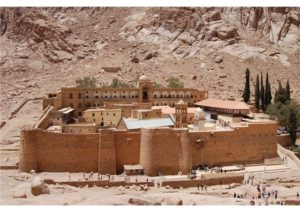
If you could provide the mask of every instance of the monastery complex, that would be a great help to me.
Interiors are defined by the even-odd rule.
[[[36,170],[40,172],[96,172],[102,174],[120,174],[132,167],[139,167],[139,172],[149,176],[186,174],[201,166],[218,166],[234,164],[246,164],[263,163],[265,159],[277,157],[277,143],[282,142],[286,139],[277,135],[277,123],[253,111],[250,106],[242,102],[213,99],[208,98],[208,92],[195,89],[185,88],[176,89],[168,88],[155,88],[147,76],[141,76],[136,88],[86,88],[62,87],[60,93],[50,95],[43,100],[43,114],[37,123],[31,129],[23,130],[20,148],[20,155],[19,170],[24,171]]]

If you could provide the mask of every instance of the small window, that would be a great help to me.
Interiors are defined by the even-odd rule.
[[[115,113],[113,113],[113,116],[115,116]]]
[[[71,92],[69,95],[70,100],[71,99],[73,98],[73,94]]]
[[[92,114],[93,118],[95,115],[93,112]]]
[[[78,116],[81,116],[83,114],[80,112],[78,112]]]
[[[80,93],[78,93],[78,99],[81,99],[82,98],[82,94]]]

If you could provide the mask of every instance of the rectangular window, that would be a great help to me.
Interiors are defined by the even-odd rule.
[[[81,99],[82,96],[81,93],[78,93],[78,99]]]
[[[71,92],[69,95],[70,100],[71,99],[73,98],[73,94]]]

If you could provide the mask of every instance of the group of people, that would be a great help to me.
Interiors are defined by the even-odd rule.
[[[201,188],[202,192],[203,190],[207,191],[207,185],[205,185],[201,184]],[[200,185],[198,183],[197,188],[199,191],[200,189]]]
[[[233,197],[236,198],[243,198],[247,196],[247,191],[244,195],[242,194],[236,194],[234,191]]]

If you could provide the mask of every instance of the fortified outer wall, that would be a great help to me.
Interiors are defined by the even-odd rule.
[[[140,158],[140,147],[141,133],[139,132],[132,132],[116,130],[114,134],[115,138],[116,159],[116,168],[117,174],[121,174],[123,171],[123,165],[132,165],[139,164]]]
[[[92,172],[98,172],[99,139],[100,134],[66,134],[49,132],[38,129],[35,130],[22,130],[22,138],[20,150],[20,170],[28,172],[33,169],[38,171],[61,172]]]
[[[189,134],[192,145],[192,150],[193,166],[197,166],[200,164],[205,164],[211,166],[239,163],[243,164],[248,163],[256,163],[263,162],[265,158],[277,157],[277,140],[276,136],[277,124],[272,122],[273,123],[267,123],[259,124],[261,123],[250,124],[246,127],[235,128],[231,131],[209,132],[190,132]]]
[[[45,131],[41,129],[34,129],[32,130],[23,130],[21,133],[21,138],[19,156],[19,169],[22,171],[29,172],[29,170],[61,172],[98,172],[102,174],[119,174],[123,172],[123,165],[130,164],[139,164],[140,144],[140,133],[134,133],[125,131],[103,130],[99,133],[74,134],[70,133],[56,133]]]
[[[19,166],[20,170],[28,172],[33,169],[39,171],[68,172],[98,172],[102,174],[119,174],[123,172],[123,165],[128,165],[141,164],[144,168],[144,173],[148,175],[157,175],[159,171],[163,174],[176,174],[180,171],[184,174],[188,173],[193,167],[201,164],[205,164],[210,166],[242,163],[240,164],[262,162],[266,158],[277,157],[277,150],[276,123],[269,123],[259,124],[255,123],[245,127],[235,128],[234,131],[221,131],[212,133],[208,132],[190,132],[186,129],[171,129],[167,128],[143,129],[139,132],[132,132],[108,129],[99,131],[100,133],[81,134],[57,133],[50,132],[39,129],[27,130],[22,130],[22,137],[20,145],[20,159]]]
[[[179,174],[178,173],[180,170],[183,174],[187,174],[192,168],[192,164],[191,145],[188,136],[188,130],[186,129],[153,128],[149,129],[142,129],[141,132],[140,162],[144,169],[144,174],[151,176],[156,176],[159,172],[165,175]]]

